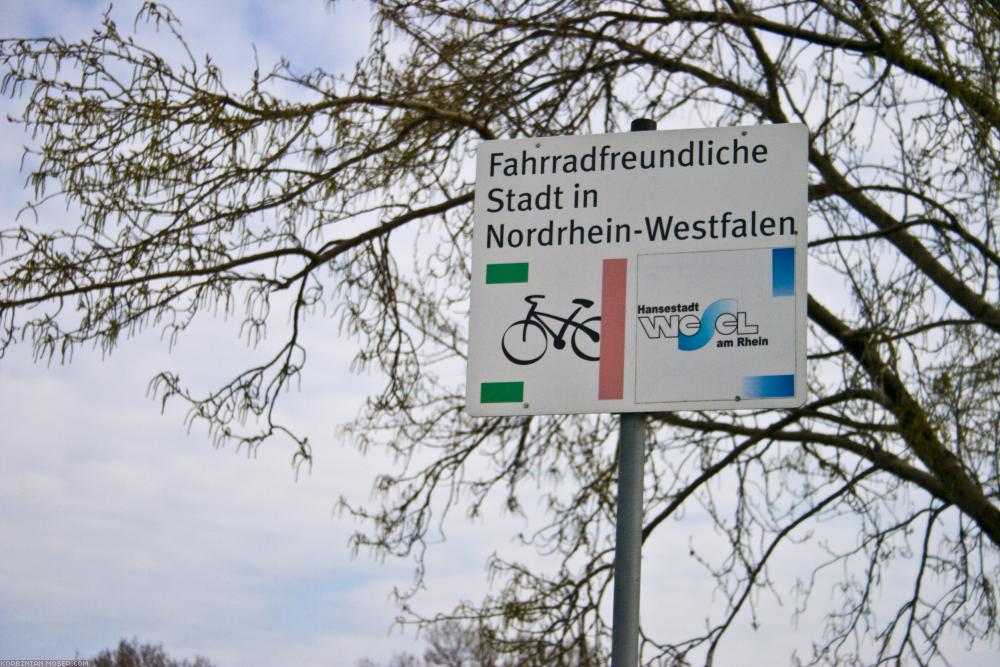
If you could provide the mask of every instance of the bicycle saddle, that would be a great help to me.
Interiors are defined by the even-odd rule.
[[[594,305],[594,302],[587,299],[579,298],[573,300],[572,303],[583,307],[588,308]]]

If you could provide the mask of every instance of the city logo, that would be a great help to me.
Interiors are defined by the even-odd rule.
[[[740,310],[737,301],[731,298],[723,298],[712,302],[702,312],[698,303],[663,306],[640,305],[638,319],[642,331],[648,339],[677,339],[678,350],[685,352],[696,351],[706,346],[717,334],[720,338],[716,342],[717,348],[767,346],[769,340],[758,335],[759,326],[750,322],[746,311]]]

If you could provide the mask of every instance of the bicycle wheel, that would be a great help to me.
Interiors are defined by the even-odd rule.
[[[516,364],[523,365],[529,365],[539,360],[547,350],[548,336],[543,326],[536,322],[529,320],[521,320],[510,325],[504,333],[501,342],[502,350],[507,359]]]
[[[600,354],[600,348],[599,344],[600,338],[600,316],[595,316],[585,320],[576,327],[575,327],[570,341],[573,350],[577,356],[583,359],[591,361],[595,361],[599,360]]]

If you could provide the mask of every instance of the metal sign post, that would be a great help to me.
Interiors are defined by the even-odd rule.
[[[639,632],[640,590],[645,428],[646,416],[642,413],[623,413],[621,417],[618,445],[618,492],[616,514],[616,545],[615,549],[612,640],[612,667],[637,667],[639,660]],[[632,132],[656,130],[656,122],[648,119],[632,120],[631,128]]]
[[[621,415],[621,420],[618,447],[618,493],[616,517],[616,541],[614,567],[614,586],[612,640],[612,667],[636,667],[638,663],[642,518],[645,427],[645,415],[641,413],[627,413]]]
[[[638,667],[645,430],[649,414],[663,411],[784,408],[802,405],[806,399],[807,127],[795,124],[657,131],[654,121],[638,118],[625,133],[484,141],[477,150],[466,406],[471,416],[507,416],[596,413],[621,415],[612,637],[612,667]]]

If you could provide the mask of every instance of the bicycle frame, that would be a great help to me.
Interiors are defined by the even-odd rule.
[[[542,295],[530,295],[524,299],[531,304],[529,310],[523,321],[526,323],[532,321],[538,323],[552,336],[554,346],[558,349],[562,349],[565,345],[565,335],[569,327],[572,326],[590,331],[590,329],[575,321],[577,314],[585,307],[589,307],[593,303],[586,300],[577,299],[572,302],[577,306],[566,318],[553,314],[544,312],[538,310],[538,301],[546,297]],[[547,318],[563,323],[557,331],[548,325],[542,318]]]

